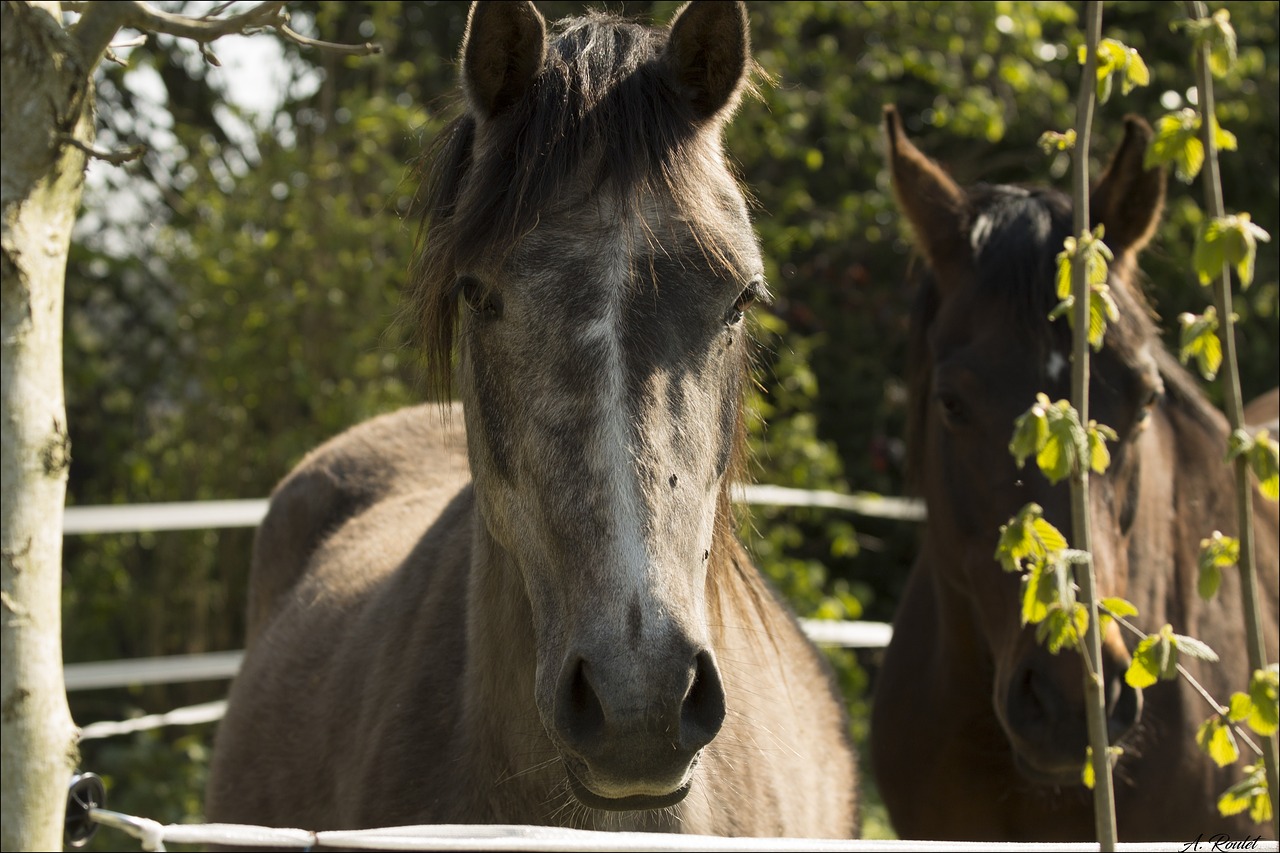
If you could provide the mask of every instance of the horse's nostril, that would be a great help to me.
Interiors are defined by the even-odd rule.
[[[571,667],[571,673],[565,686],[564,703],[561,708],[559,723],[565,736],[572,742],[581,743],[597,737],[602,733],[605,725],[605,717],[604,710],[595,688],[591,681],[585,660],[580,659]]]
[[[682,704],[680,738],[682,747],[692,752],[702,748],[713,740],[723,723],[726,711],[723,687],[716,664],[708,652],[704,651],[696,655],[693,680]]]

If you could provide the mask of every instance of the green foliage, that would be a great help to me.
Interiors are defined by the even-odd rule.
[[[1109,263],[1114,260],[1112,253],[1102,240],[1104,226],[1099,224],[1091,234],[1083,234],[1079,240],[1069,236],[1064,240],[1064,251],[1057,255],[1057,291],[1060,301],[1050,314],[1051,320],[1065,314],[1074,328],[1074,316],[1070,311],[1076,301],[1072,291],[1073,265],[1085,264],[1085,276],[1090,295],[1088,341],[1095,351],[1101,348],[1107,323],[1118,319],[1118,310],[1107,283]]]
[[[1257,479],[1260,492],[1272,501],[1280,500],[1280,446],[1265,428],[1252,435],[1242,428],[1233,432],[1229,438],[1227,458],[1229,461],[1243,455],[1249,468]]]
[[[1096,785],[1096,775],[1092,759],[1093,755],[1092,746],[1086,746],[1086,757],[1081,774],[1082,784],[1091,791]],[[1108,746],[1108,761],[1112,769],[1123,754],[1123,748],[1119,746]]]
[[[1138,51],[1115,39],[1105,38],[1099,42],[1096,53],[1097,95],[1099,103],[1105,103],[1109,100],[1113,87],[1114,78],[1119,77],[1121,85],[1121,94],[1128,95],[1135,87],[1146,86],[1150,83],[1150,72]],[[1085,65],[1087,57],[1085,45],[1081,45],[1078,50],[1078,64]]]
[[[1160,680],[1171,680],[1178,677],[1179,654],[1213,662],[1218,660],[1217,654],[1205,644],[1197,639],[1173,632],[1171,625],[1165,624],[1158,633],[1149,635],[1140,641],[1133,654],[1132,660],[1125,676],[1126,683],[1137,689],[1148,687]]]
[[[1039,147],[1047,154],[1072,150],[1076,145],[1077,133],[1073,127],[1064,132],[1045,131],[1038,141]]]
[[[1216,594],[1221,584],[1222,570],[1237,565],[1239,560],[1239,541],[1233,537],[1226,536],[1216,529],[1210,537],[1200,541],[1198,588],[1200,596],[1206,600],[1212,599]]]
[[[1209,50],[1209,68],[1213,75],[1220,78],[1225,76],[1235,63],[1237,58],[1237,39],[1235,30],[1230,21],[1230,12],[1225,8],[1220,8],[1210,16],[1195,20],[1189,19],[1177,22],[1178,28],[1187,30],[1192,36],[1193,56],[1198,55],[1201,49],[1207,46]]]
[[[1216,308],[1207,305],[1204,314],[1198,315],[1185,311],[1177,317],[1182,329],[1179,357],[1182,363],[1186,364],[1191,358],[1195,358],[1201,374],[1206,380],[1213,380],[1222,362],[1222,344],[1217,332],[1219,325]]]
[[[1254,671],[1251,676],[1248,693],[1249,705],[1246,720],[1249,726],[1260,735],[1267,737],[1274,735],[1280,727],[1280,664],[1273,663],[1264,669]]]
[[[1253,280],[1258,241],[1269,242],[1270,234],[1252,222],[1249,213],[1243,212],[1236,215],[1212,219],[1204,222],[1198,233],[1193,258],[1201,284],[1209,284],[1222,274],[1223,267],[1229,265],[1235,268],[1242,286],[1246,291]]]
[[[1220,715],[1214,715],[1205,721],[1196,732],[1196,742],[1219,767],[1229,766],[1237,761],[1240,753],[1230,725]]]
[[[1015,420],[1014,434],[1008,447],[1019,467],[1023,466],[1027,457],[1034,453],[1038,467],[1052,483],[1056,483],[1084,467],[1100,474],[1105,472],[1110,463],[1110,454],[1105,441],[1117,441],[1117,435],[1111,428],[1091,420],[1087,428],[1080,425],[1078,414],[1067,399],[1051,403],[1045,394],[1039,393],[1035,404],[1026,412]]]
[[[1254,822],[1263,823],[1271,820],[1272,813],[1264,765],[1261,760],[1256,763],[1245,767],[1243,779],[1229,788],[1219,797],[1217,805],[1220,813],[1226,817],[1248,810]]]
[[[1173,165],[1177,178],[1185,183],[1190,183],[1202,168],[1205,157],[1204,145],[1200,138],[1201,119],[1199,113],[1190,107],[1169,113],[1157,120],[1154,135],[1144,155],[1144,168],[1149,169],[1164,165]],[[1214,146],[1219,150],[1236,150],[1237,142],[1235,135],[1221,128],[1215,117],[1212,124]]]

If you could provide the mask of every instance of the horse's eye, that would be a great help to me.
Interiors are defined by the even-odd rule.
[[[939,390],[934,396],[944,425],[949,428],[955,428],[963,425],[967,420],[967,414],[962,400],[955,394]]]
[[[498,295],[492,292],[487,292],[483,284],[477,279],[471,276],[462,276],[457,280],[455,287],[459,297],[473,314],[485,319],[495,319],[501,316],[501,301]]]
[[[741,322],[747,310],[760,298],[765,295],[765,286],[762,278],[756,278],[740,293],[731,307],[726,313],[724,320],[726,325],[731,326]]]
[[[1140,428],[1144,428],[1149,420],[1152,411],[1159,403],[1163,395],[1161,389],[1152,389],[1149,393],[1144,403],[1137,416],[1136,425]]]

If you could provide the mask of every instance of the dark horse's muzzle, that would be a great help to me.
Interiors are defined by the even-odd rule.
[[[698,753],[717,736],[725,716],[725,696],[718,668],[711,653],[704,649],[686,658],[686,664],[667,664],[656,672],[630,673],[598,664],[582,656],[574,657],[563,670],[557,687],[553,723],[574,795],[587,807],[611,810],[659,809],[677,803],[687,794]]]
[[[1014,667],[1008,682],[1000,716],[1010,741],[1018,769],[1033,782],[1048,784],[1080,784],[1088,743],[1082,659],[1079,654],[1069,652],[1053,655],[1036,643]],[[1106,702],[1108,741],[1114,745],[1134,727],[1141,713],[1142,695],[1123,680],[1130,658],[1121,642],[1114,634],[1103,645],[1103,685]]]

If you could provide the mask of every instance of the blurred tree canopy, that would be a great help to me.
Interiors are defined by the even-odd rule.
[[[144,159],[123,169],[96,163],[67,284],[66,372],[73,455],[69,501],[84,504],[263,497],[306,451],[351,424],[421,398],[418,365],[396,320],[397,294],[415,247],[413,160],[456,110],[454,62],[467,11],[459,2],[295,3],[295,29],[335,42],[379,41],[381,58],[343,58],[280,44],[279,109],[259,117],[231,107],[222,77],[189,45],[154,37],[99,75],[100,146],[148,143]],[[912,255],[882,168],[881,108],[895,102],[916,142],[961,181],[1066,183],[1067,155],[1045,156],[1035,143],[1042,132],[1071,126],[1078,75],[1077,5],[1063,2],[790,2],[749,3],[761,85],[727,130],[727,147],[758,204],[756,219],[776,303],[756,311],[759,386],[750,400],[757,480],[781,485],[903,495],[904,353],[911,293],[904,283]],[[240,648],[250,531],[69,537],[65,553],[65,648],[68,662]],[[918,531],[905,524],[820,511],[756,507],[744,531],[762,566],[803,614],[890,620]],[[1226,3],[1239,36],[1240,61],[1218,90],[1218,119],[1240,142],[1222,161],[1226,202],[1276,236],[1280,192],[1277,3]],[[120,783],[111,805],[169,822],[197,817],[208,733],[178,733],[84,748],[86,766]],[[1151,70],[1152,85],[1106,103],[1094,123],[1100,161],[1118,141],[1121,115],[1130,111],[1153,121],[1194,97],[1188,38],[1170,26],[1184,15],[1179,2],[1128,2],[1105,7],[1103,33],[1138,49]],[[1189,262],[1200,193],[1171,179],[1165,225],[1143,259],[1152,297],[1174,342],[1177,314],[1209,303]],[[1277,385],[1277,239],[1261,247],[1253,286],[1238,303],[1245,397]],[[225,684],[72,694],[73,714],[79,724],[220,697]],[[662,1],[602,4],[628,15],[665,22],[679,3]],[[848,654],[839,658],[859,733],[866,733],[857,705],[867,680]],[[543,2],[548,20],[580,12],[587,3]],[[168,782],[156,776],[180,762]]]

